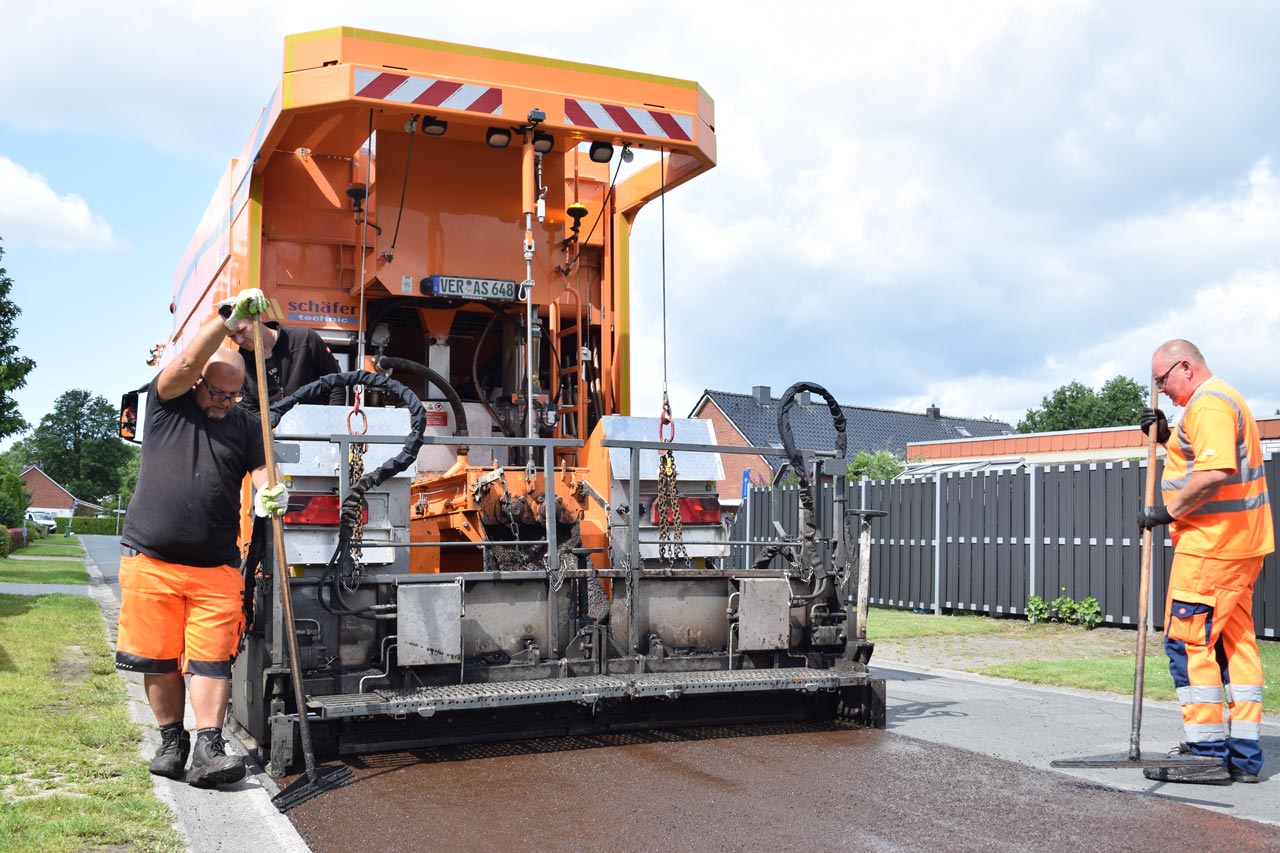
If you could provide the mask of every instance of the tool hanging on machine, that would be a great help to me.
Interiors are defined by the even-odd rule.
[[[1144,755],[1141,750],[1140,739],[1144,685],[1146,645],[1148,630],[1148,601],[1152,569],[1153,547],[1153,534],[1151,528],[1145,528],[1142,539],[1138,599],[1136,652],[1129,747],[1128,753],[1050,761],[1050,766],[1056,768],[1116,769],[1129,768],[1171,768],[1190,765],[1213,765],[1221,763],[1221,758],[1184,753],[1153,755]],[[1154,506],[1156,486],[1157,430],[1153,425],[1148,434],[1148,448],[1144,506]],[[1150,388],[1150,408],[1155,409],[1159,402],[1157,385],[1153,378]]]
[[[340,764],[321,769],[316,765],[303,686],[290,585],[290,570],[286,555],[281,517],[271,512],[271,519],[276,569],[283,613],[283,632],[285,636],[306,774],[296,780],[272,799],[282,813],[330,789],[339,787],[353,778],[352,768]],[[268,487],[274,487],[278,484],[270,419],[268,415],[268,395],[260,316],[253,315],[254,348],[263,444]]]

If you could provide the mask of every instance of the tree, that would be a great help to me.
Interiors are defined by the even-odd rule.
[[[858,451],[853,460],[848,464],[846,477],[851,482],[855,482],[865,477],[875,480],[888,480],[897,477],[907,467],[904,459],[886,449],[873,453],[863,450]]]
[[[16,473],[5,471],[0,477],[0,535],[4,535],[2,530],[21,526],[23,517],[29,502],[29,495],[25,490],[25,484]]]
[[[0,439],[24,430],[29,426],[19,412],[17,402],[11,396],[12,392],[25,386],[28,374],[36,366],[33,360],[21,355],[14,340],[17,333],[15,321],[22,311],[9,297],[14,282],[0,266]],[[3,258],[3,248],[0,246],[0,262]]]
[[[1018,433],[1048,432],[1136,425],[1145,402],[1143,389],[1133,379],[1119,375],[1104,384],[1098,392],[1077,381],[1059,387],[1050,395],[1043,398],[1041,409],[1029,409],[1017,426]]]
[[[1099,410],[1099,418],[1105,422],[1102,426],[1132,426],[1137,425],[1142,409],[1148,405],[1147,394],[1148,390],[1129,377],[1118,375],[1107,382],[1098,390]]]
[[[8,449],[0,453],[0,471],[20,474],[22,469],[32,460],[36,457],[32,444],[31,436],[27,436],[14,442]]]
[[[41,463],[42,470],[78,498],[96,502],[106,495],[119,493],[131,454],[131,448],[117,437],[118,414],[106,399],[81,389],[72,389],[59,396],[55,401],[53,410],[43,418],[31,437],[31,449]]]

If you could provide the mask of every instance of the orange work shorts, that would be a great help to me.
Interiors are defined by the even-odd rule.
[[[120,670],[150,674],[182,673],[228,680],[244,627],[242,574],[235,566],[195,567],[161,561],[142,554],[121,557],[119,580],[122,593],[115,663]]]

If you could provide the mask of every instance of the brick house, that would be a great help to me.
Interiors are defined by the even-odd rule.
[[[102,507],[77,498],[43,471],[38,462],[24,467],[19,475],[25,485],[25,490],[30,497],[28,510],[47,511],[58,517],[70,517],[74,506],[76,516],[92,516],[103,511]]]
[[[887,449],[901,457],[912,442],[1006,435],[1014,431],[1010,425],[1002,422],[943,416],[935,405],[920,413],[856,406],[840,406],[846,418],[847,458],[851,460],[859,451],[877,452]],[[772,397],[770,386],[754,386],[751,394],[705,390],[690,414],[690,418],[704,418],[712,421],[717,441],[721,445],[783,448],[777,428],[778,398]],[[791,414],[792,431],[800,448],[831,451],[836,441],[830,412],[824,400],[810,400],[808,394],[800,394]],[[744,472],[749,469],[752,483],[770,482],[785,460],[782,456],[757,456],[723,454],[722,459],[725,475],[718,488],[722,502],[735,503],[741,498]]]
[[[908,448],[908,459],[919,460],[907,473],[921,475],[950,470],[974,470],[986,467],[1008,467],[1014,465],[1068,464],[1143,459],[1147,452],[1147,437],[1137,426],[1125,426],[1054,432],[959,438],[951,437],[941,440],[913,441]],[[1256,417],[1263,452],[1273,453],[1280,449],[1280,416]]]

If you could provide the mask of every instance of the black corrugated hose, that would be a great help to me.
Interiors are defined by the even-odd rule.
[[[364,616],[371,608],[350,608],[342,598],[340,578],[351,574],[355,564],[350,549],[354,528],[359,517],[364,495],[367,491],[406,469],[415,461],[422,444],[426,424],[425,409],[416,394],[401,383],[382,375],[365,371],[351,371],[327,375],[299,389],[271,406],[270,414],[272,428],[279,424],[281,417],[297,404],[326,398],[333,388],[361,386],[382,390],[398,398],[410,412],[410,430],[400,451],[377,468],[361,477],[350,489],[341,506],[339,540],[335,552],[319,584],[318,593],[322,606],[338,615]],[[330,585],[338,608],[326,601],[322,593],[327,581]]]
[[[840,405],[825,388],[813,382],[797,382],[788,388],[780,399],[777,418],[777,427],[786,456],[799,479],[800,531],[799,536],[800,544],[799,565],[808,567],[817,583],[814,591],[806,595],[792,596],[796,603],[815,599],[825,595],[828,582],[827,571],[817,546],[818,531],[816,523],[812,487],[807,467],[796,447],[790,421],[791,410],[795,404],[795,399],[802,391],[817,394],[825,400],[832,417],[836,435],[834,448],[837,460],[845,458],[847,443],[846,430],[847,422]],[[754,564],[753,568],[765,568],[776,555],[788,550],[788,545],[782,543],[764,548]]]

